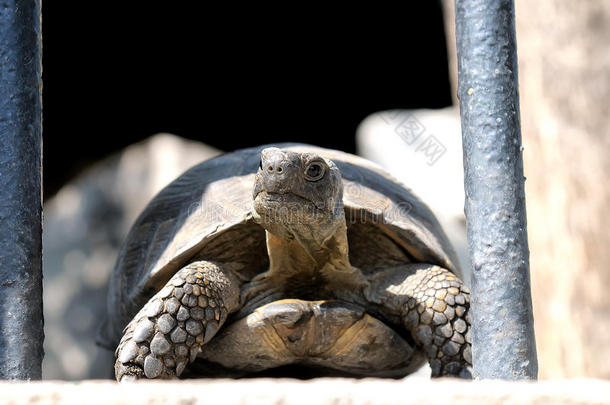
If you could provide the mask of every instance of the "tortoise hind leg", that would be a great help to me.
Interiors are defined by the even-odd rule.
[[[237,281],[229,275],[216,263],[204,261],[196,261],[178,271],[159,292],[152,297],[127,326],[116,351],[115,374],[117,381],[127,381],[142,378],[175,378],[180,376],[186,365],[195,360],[203,344],[209,341],[226,320],[228,314],[238,309],[239,297],[239,286]]]
[[[410,333],[414,341],[426,355],[429,361],[433,377],[448,376],[456,376],[464,378],[471,378],[472,357],[471,352],[471,331],[469,310],[470,304],[470,291],[453,273],[441,267],[429,264],[421,263],[400,266],[375,275],[367,292],[368,299],[381,306],[381,312],[386,312],[395,317],[400,317],[403,324]]]

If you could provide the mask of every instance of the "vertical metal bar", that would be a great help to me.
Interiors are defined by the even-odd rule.
[[[41,32],[40,0],[0,0],[0,379],[40,379],[43,352],[41,218],[42,211],[41,178],[41,127],[42,123]]]
[[[516,46],[514,19],[514,5],[512,0],[456,0],[456,29],[458,60],[458,93],[461,113],[464,155],[467,229],[472,269],[473,370],[475,378],[532,379],[537,378],[537,365],[530,286],[523,169],[519,109]]]

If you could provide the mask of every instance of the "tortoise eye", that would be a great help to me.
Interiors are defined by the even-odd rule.
[[[259,162],[259,167],[257,168],[262,169],[262,159],[260,159]]]
[[[306,180],[311,181],[315,181],[319,180],[323,177],[325,173],[325,169],[323,165],[321,163],[317,162],[313,162],[308,165],[305,171],[305,176]]]

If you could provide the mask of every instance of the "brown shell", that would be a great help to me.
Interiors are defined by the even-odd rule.
[[[247,278],[266,270],[268,263],[265,246],[264,230],[252,220],[252,194],[254,174],[258,168],[261,149],[271,146],[298,151],[311,151],[330,159],[339,167],[344,181],[344,200],[350,248],[350,261],[354,266],[374,271],[378,262],[381,268],[393,263],[415,261],[437,264],[460,275],[455,254],[434,215],[412,192],[376,165],[362,158],[342,152],[305,145],[281,144],[263,146],[235,151],[200,163],[187,171],[156,195],[133,225],[120,252],[110,283],[107,319],[100,332],[100,343],[111,348],[120,337],[122,328],[152,295],[162,287],[173,274],[195,256],[212,260],[229,263]],[[376,255],[361,247],[380,246]]]

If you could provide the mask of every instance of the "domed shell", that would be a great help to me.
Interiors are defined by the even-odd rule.
[[[134,223],[120,252],[110,281],[107,318],[100,330],[100,344],[113,349],[120,338],[122,329],[152,295],[160,289],[174,273],[196,257],[225,263],[248,279],[268,268],[264,229],[252,220],[252,195],[254,176],[258,168],[262,149],[273,146],[300,152],[314,152],[332,160],[340,169],[344,183],[344,198],[351,264],[367,272],[403,262],[423,262],[437,264],[454,272],[460,277],[456,256],[438,222],[430,210],[410,190],[372,162],[348,153],[306,145],[288,144],[275,144],[239,150],[203,162],[191,168],[157,194]]]

